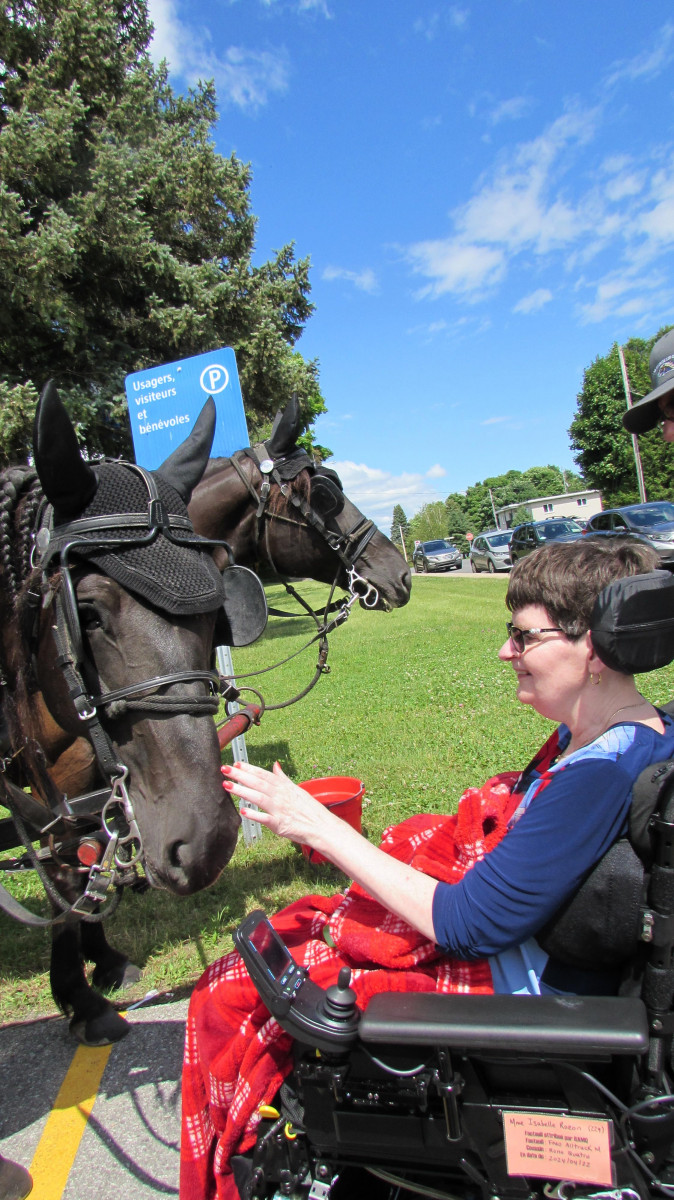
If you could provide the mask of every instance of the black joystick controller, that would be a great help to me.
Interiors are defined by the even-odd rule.
[[[351,970],[348,966],[339,969],[338,982],[328,987],[324,994],[321,1007],[322,1024],[339,1037],[344,1036],[349,1039],[356,1035],[360,1018],[360,1014],[356,1005],[356,994],[350,986]]]
[[[356,1012],[356,994],[350,986],[351,974],[351,969],[346,966],[340,968],[337,985],[332,985],[326,990],[323,1008],[324,1013],[334,1020],[341,1022],[348,1023],[352,1021]]]

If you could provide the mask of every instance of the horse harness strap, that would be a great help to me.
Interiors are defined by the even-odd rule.
[[[277,484],[282,494],[301,516],[304,522],[316,531],[329,546],[346,569],[349,591],[367,607],[375,607],[379,599],[377,590],[355,570],[355,565],[378,529],[372,520],[362,516],[351,529],[346,531],[330,529],[314,507],[289,487],[288,483],[304,469],[316,470],[307,454],[302,451],[283,460],[271,459],[266,443],[259,443],[233,455],[230,460],[256,505],[256,518],[258,526],[258,544],[266,540],[268,560],[275,570],[268,544],[268,526],[265,540],[265,518],[272,519],[268,504],[272,481]],[[263,476],[259,494],[237,460],[244,456],[250,458]]]

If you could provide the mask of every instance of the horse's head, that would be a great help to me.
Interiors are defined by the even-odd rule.
[[[280,575],[309,577],[330,584],[336,580],[343,588],[354,582],[365,606],[387,610],[407,604],[411,589],[411,575],[405,560],[392,543],[349,500],[335,471],[316,465],[296,442],[301,430],[299,407],[294,398],[283,412],[277,414],[269,440],[227,459],[212,460],[192,497],[190,512],[195,528],[207,537],[224,537],[232,545],[237,563],[268,567]]]
[[[151,882],[187,894],[212,883],[234,852],[239,815],[221,789],[219,745],[212,715],[218,702],[210,693],[213,631],[223,600],[223,582],[208,548],[193,531],[186,506],[207,462],[216,418],[212,400],[206,404],[188,439],[153,473],[119,461],[84,462],[72,426],[52,384],[42,394],[35,421],[34,458],[41,485],[53,512],[46,510],[36,539],[44,585],[36,677],[48,709],[60,726],[74,737],[90,736],[102,773],[114,781],[125,767],[122,784],[139,831],[145,866]]]

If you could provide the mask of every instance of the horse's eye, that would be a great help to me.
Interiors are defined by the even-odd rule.
[[[94,603],[90,601],[80,601],[78,605],[78,609],[83,630],[87,632],[102,627],[103,623],[100,613]]]

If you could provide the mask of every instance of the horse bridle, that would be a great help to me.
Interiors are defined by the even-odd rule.
[[[304,522],[319,534],[338,558],[339,564],[333,589],[336,585],[342,566],[346,569],[348,590],[353,602],[357,599],[367,608],[374,608],[379,601],[379,591],[357,571],[355,565],[377,530],[375,523],[363,515],[349,530],[331,529],[312,505],[288,485],[279,471],[279,465],[287,460],[281,458],[273,459],[265,442],[233,454],[230,460],[256,505],[257,542],[264,545],[269,564],[276,573],[268,538],[269,526],[272,519],[283,520],[283,515],[271,512],[269,505],[272,482],[276,483],[285,499],[298,511]],[[239,456],[250,457],[263,477],[259,493],[242,468],[238,460]],[[301,451],[301,470],[322,471],[327,475],[334,476],[334,472],[315,467],[305,452]]]
[[[38,517],[31,565],[41,568],[41,590],[28,591],[28,604],[33,614],[31,639],[36,647],[40,622],[40,610],[53,605],[54,619],[52,627],[57,653],[57,663],[63,673],[71,700],[93,749],[101,773],[108,782],[109,794],[101,806],[101,831],[107,840],[101,860],[90,865],[86,889],[73,905],[67,904],[50,886],[47,890],[54,900],[69,911],[91,921],[94,907],[101,903],[110,889],[137,881],[136,868],[143,858],[142,839],[126,784],[129,769],[119,760],[111,739],[99,717],[99,709],[108,709],[108,719],[116,719],[129,709],[215,715],[219,706],[219,696],[233,691],[218,671],[186,670],[158,676],[111,691],[93,695],[85,680],[86,654],[70,559],[72,553],[149,545],[161,534],[174,544],[204,551],[224,546],[232,558],[230,545],[222,540],[203,538],[195,534],[190,519],[166,511],[151,473],[133,463],[119,463],[140,476],[148,492],[148,504],[146,512],[101,515],[78,519],[55,526],[53,508],[46,504]],[[68,798],[60,795],[48,797],[53,819],[40,832],[44,834],[60,821],[73,822],[79,818]],[[180,682],[205,682],[210,694],[200,697],[156,695],[160,689]],[[49,578],[57,559],[60,585],[54,590]],[[129,530],[137,530],[137,536],[129,537]]]

